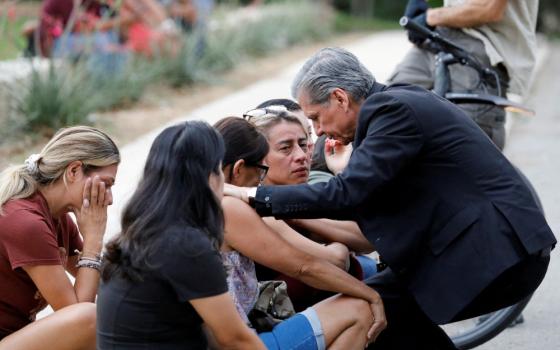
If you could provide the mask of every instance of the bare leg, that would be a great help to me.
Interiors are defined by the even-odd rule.
[[[324,334],[327,348],[332,350],[337,349],[345,349],[343,350],[358,349],[363,350],[367,342],[367,332],[373,322],[373,316],[369,305],[366,301],[341,295],[337,295],[318,303],[313,306],[319,318]]]
[[[0,350],[33,350],[37,349],[78,350],[84,350],[95,349],[96,307],[94,303],[79,303],[65,307],[46,317],[30,324],[0,341]]]

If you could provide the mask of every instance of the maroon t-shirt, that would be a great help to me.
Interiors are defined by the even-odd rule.
[[[82,241],[76,226],[68,214],[55,218],[51,216],[47,202],[39,191],[31,197],[24,199],[11,200],[3,206],[4,215],[0,216],[0,338],[20,329],[34,320],[37,313],[47,305],[34,283],[25,271],[21,267],[26,266],[49,265],[65,265],[69,255],[74,255],[74,249],[82,250]]]
[[[59,37],[64,31],[72,14],[74,7],[74,0],[43,0],[40,15],[40,19],[39,32],[41,53],[45,56],[50,56],[51,47],[55,39]],[[82,8],[75,19],[73,31],[79,28],[80,24],[90,16],[100,17],[101,9],[101,3],[96,0],[82,0],[81,3]]]

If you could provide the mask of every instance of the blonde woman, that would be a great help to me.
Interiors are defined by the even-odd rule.
[[[24,164],[7,168],[0,176],[0,286],[0,350],[37,349],[95,349],[95,298],[99,279],[100,257],[107,216],[107,206],[112,203],[111,188],[114,184],[120,157],[117,147],[107,135],[94,128],[79,126],[60,130],[38,154],[31,155]],[[35,322],[36,314],[48,304],[53,308],[54,313]],[[70,219],[69,212],[75,213],[77,225]],[[74,285],[67,276],[66,271],[75,277]]]

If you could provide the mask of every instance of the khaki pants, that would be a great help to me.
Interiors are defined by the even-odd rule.
[[[389,78],[389,83],[407,83],[419,85],[427,89],[432,89],[434,85],[435,73],[435,55],[427,51],[414,46],[407,54]],[[460,104],[459,106],[472,118],[501,150],[505,144],[505,125],[506,113],[502,108],[479,104]],[[451,92],[464,92],[497,94],[497,88],[493,82],[482,82],[474,69],[460,64],[449,65],[451,80]],[[484,49],[483,43],[479,40],[466,34],[460,30],[448,28],[438,28],[437,31],[441,33],[444,38],[448,39],[463,48],[474,56],[482,66],[490,66],[490,61]],[[505,97],[507,86],[509,79],[507,71],[502,64],[492,67],[498,72],[502,85],[502,96]]]

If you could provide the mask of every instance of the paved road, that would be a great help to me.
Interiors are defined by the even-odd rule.
[[[528,100],[536,109],[536,116],[532,118],[517,118],[512,128],[506,153],[510,160],[524,172],[536,188],[544,207],[548,221],[556,235],[560,237],[560,166],[560,108],[558,107],[560,95],[560,60],[560,43],[550,45],[550,54],[537,76]],[[507,330],[491,341],[477,348],[481,350],[544,350],[560,349],[560,334],[558,325],[560,321],[560,260],[560,252],[557,248],[552,253],[548,274],[524,313],[525,323]]]

